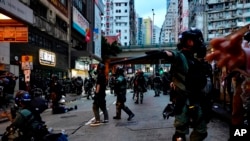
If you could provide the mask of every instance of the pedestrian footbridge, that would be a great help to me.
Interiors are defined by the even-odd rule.
[[[176,49],[177,45],[176,43],[169,43],[165,44],[160,44],[144,45],[135,45],[125,46],[121,46],[122,50],[122,52],[116,56],[111,58],[124,58],[135,57],[145,55],[145,52],[149,51],[158,50],[171,50]]]
[[[171,50],[176,49],[177,45],[177,43],[173,43],[175,42],[171,43],[159,44],[143,45],[135,45],[125,46],[121,46],[122,50],[122,52],[116,56],[111,58],[127,58],[141,56],[146,54],[144,53],[148,51],[159,50]],[[207,45],[208,45],[208,42],[204,43]]]

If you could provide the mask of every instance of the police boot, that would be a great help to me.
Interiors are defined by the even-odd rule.
[[[132,114],[132,112],[126,105],[124,109],[123,109],[129,116],[127,120],[129,121],[135,116],[133,112]]]
[[[117,120],[121,119],[121,111],[120,106],[119,108],[117,104],[116,107],[116,116],[113,117],[113,119],[117,119]]]
[[[207,132],[203,133],[200,133],[196,131],[193,131],[190,136],[190,140],[201,141],[203,141],[207,136]]]
[[[186,141],[186,139],[185,134],[179,133],[175,133],[172,138],[172,141]]]
[[[135,104],[136,104],[140,103],[138,102],[138,100],[139,102],[138,97],[135,102]]]

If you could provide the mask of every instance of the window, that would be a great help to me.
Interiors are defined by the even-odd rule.
[[[116,6],[121,6],[121,3],[115,3]]]
[[[63,4],[66,8],[67,6],[67,0],[59,0],[61,4]]]

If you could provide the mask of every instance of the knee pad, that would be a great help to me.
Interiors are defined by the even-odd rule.
[[[181,133],[175,133],[172,138],[172,141],[186,141],[186,139],[185,134]]]
[[[207,136],[207,132],[203,133],[200,133],[196,131],[193,131],[190,136],[190,141],[191,139],[194,140],[199,141],[203,141]]]

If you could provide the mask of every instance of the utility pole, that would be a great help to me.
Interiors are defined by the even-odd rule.
[[[155,44],[154,43],[154,37],[153,39],[154,33],[154,18],[155,12],[154,14],[154,9],[152,9],[153,14],[152,27],[152,36],[151,34],[152,38],[151,36],[152,41],[151,39],[151,45]]]

